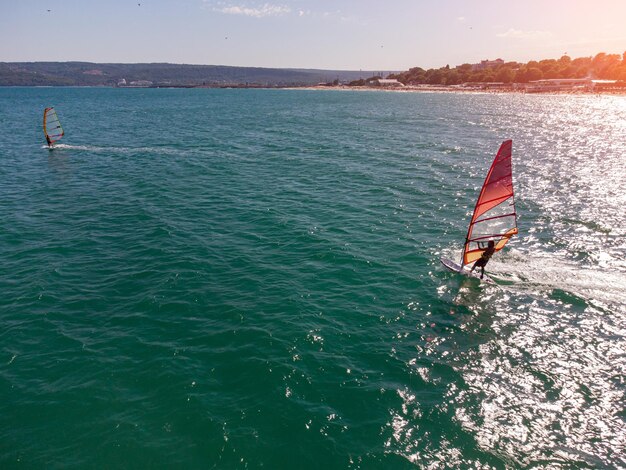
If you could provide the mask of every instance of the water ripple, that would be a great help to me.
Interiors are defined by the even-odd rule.
[[[626,311],[626,264],[625,203],[626,107],[623,97],[422,94],[237,90],[16,89],[1,90],[0,122],[8,128],[0,170],[0,250],[4,267],[0,275],[0,388],[6,398],[0,408],[1,466],[185,467],[354,468],[623,468]],[[442,270],[439,256],[457,257],[476,196],[494,152],[505,137],[514,139],[514,179],[521,234],[487,266],[500,285],[486,287]],[[55,103],[67,133],[65,142],[52,152],[42,149],[38,125],[42,106]]]

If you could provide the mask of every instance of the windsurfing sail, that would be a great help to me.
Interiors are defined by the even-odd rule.
[[[49,107],[44,109],[43,124],[43,128],[46,139],[49,145],[53,144],[59,140],[64,136],[64,132],[57,115],[53,107]]]
[[[502,144],[488,172],[479,195],[469,226],[462,257],[462,266],[478,260],[486,249],[489,241],[494,240],[496,252],[502,249],[514,234],[518,233],[512,178],[512,140],[506,140]]]

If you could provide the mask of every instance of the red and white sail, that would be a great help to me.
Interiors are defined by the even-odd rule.
[[[470,264],[479,259],[487,247],[490,240],[495,242],[496,251],[501,250],[513,235],[518,233],[512,178],[512,139],[503,142],[488,172],[476,204],[469,226],[463,252],[462,265]]]

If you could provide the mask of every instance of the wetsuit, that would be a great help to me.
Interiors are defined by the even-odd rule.
[[[483,278],[484,272],[484,268],[492,256],[495,252],[495,245],[488,248],[484,251],[479,259],[475,263],[471,269],[471,273],[476,267],[481,267],[481,279]]]

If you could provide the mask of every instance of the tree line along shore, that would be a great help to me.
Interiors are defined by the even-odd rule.
[[[478,64],[463,64],[452,68],[448,65],[440,68],[426,70],[419,67],[412,68],[407,71],[396,74],[391,74],[387,78],[397,80],[405,85],[457,85],[465,83],[482,83],[497,82],[506,84],[513,83],[527,83],[541,80],[594,78],[594,79],[626,82],[626,54],[608,54],[601,52],[592,57],[582,57],[574,59],[565,54],[559,59],[548,59],[526,63],[512,62],[506,62],[500,59],[492,61],[483,61]],[[360,85],[357,80],[352,85]]]

